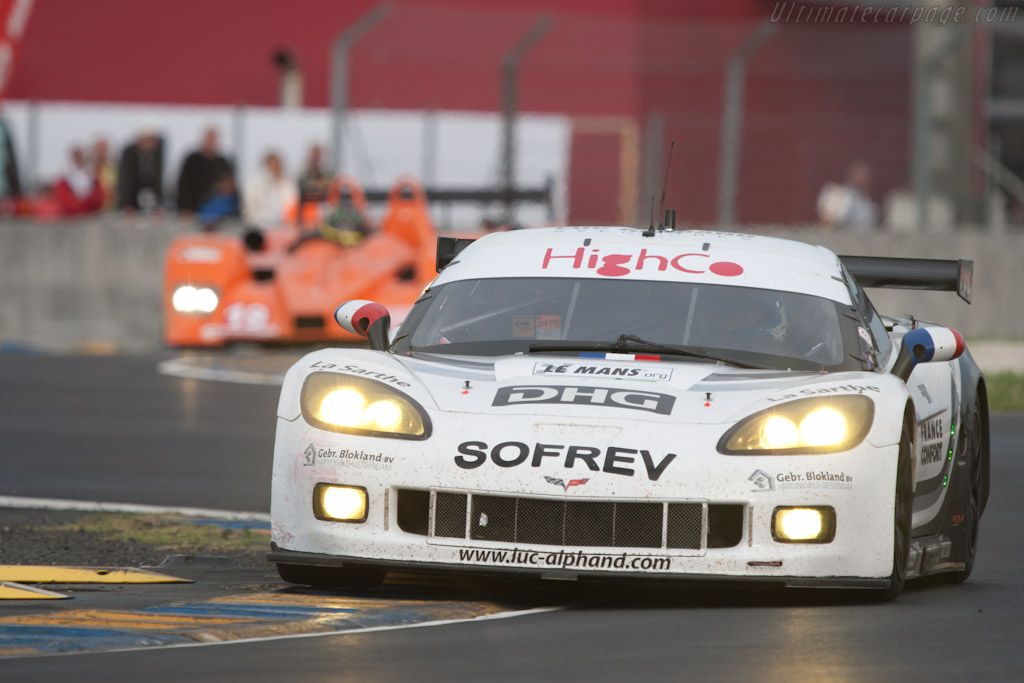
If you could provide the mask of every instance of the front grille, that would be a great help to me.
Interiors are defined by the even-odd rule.
[[[446,493],[440,492],[436,494],[434,535],[443,537],[456,538],[464,538],[466,531],[467,494]]]
[[[570,500],[437,491],[432,498],[433,537],[467,538],[467,512],[469,540],[574,547],[659,548],[700,550],[705,546],[706,526],[703,502],[622,502],[602,500]]]

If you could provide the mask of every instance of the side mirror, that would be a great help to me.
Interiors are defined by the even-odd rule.
[[[946,361],[959,357],[966,348],[961,334],[953,329],[941,327],[922,327],[910,331],[903,338],[900,350],[892,370],[893,374],[906,381],[918,363]]]
[[[339,305],[336,309],[334,315],[337,322],[344,330],[367,338],[373,350],[385,350],[389,345],[388,336],[391,318],[388,309],[382,305],[368,300],[352,300]]]

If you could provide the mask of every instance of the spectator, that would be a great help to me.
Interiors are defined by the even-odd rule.
[[[230,173],[225,173],[215,182],[213,194],[198,208],[197,217],[200,222],[211,226],[224,218],[239,215],[239,205],[234,176]]]
[[[95,142],[93,148],[92,162],[94,166],[96,177],[100,184],[104,197],[102,208],[107,211],[116,208],[118,199],[116,190],[117,186],[117,169],[110,160],[108,152],[108,144],[106,138],[98,138]]]
[[[870,166],[862,161],[855,161],[848,169],[846,182],[842,185],[827,182],[819,194],[817,201],[817,209],[820,220],[827,227],[837,226],[851,229],[858,232],[864,232],[876,226],[878,222],[878,208],[870,197],[872,174]]]
[[[286,177],[280,156],[275,152],[270,152],[265,155],[262,169],[247,182],[243,198],[243,217],[246,222],[259,227],[274,227],[285,221],[287,211],[296,203],[298,196],[296,185],[293,180]]]
[[[6,120],[0,118],[0,199],[15,201],[21,196],[21,189],[15,153],[12,142],[12,136]]]
[[[145,122],[141,128],[135,140],[123,150],[117,174],[118,199],[117,208],[128,210],[153,210],[163,206],[163,141],[153,123]]]
[[[323,151],[321,145],[315,144],[310,147],[305,168],[299,178],[299,184],[301,188],[310,187],[322,188],[322,194],[326,196],[326,189],[329,184],[331,177],[330,173],[323,168]]]
[[[54,197],[56,201],[58,213],[62,215],[77,215],[97,211],[103,204],[103,191],[92,167],[82,147],[76,145],[70,149],[70,164],[58,180],[54,187]]]
[[[194,212],[215,194],[216,184],[226,175],[233,175],[233,169],[230,162],[219,152],[218,134],[216,129],[208,128],[204,133],[201,147],[187,156],[180,173],[177,188],[177,206],[179,211]]]

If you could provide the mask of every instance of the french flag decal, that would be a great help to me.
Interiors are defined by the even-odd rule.
[[[953,360],[963,353],[965,346],[962,335],[958,332],[949,328],[919,328],[906,333],[905,342],[911,351],[913,365],[921,362]]]
[[[598,352],[580,352],[578,357],[585,358],[595,358],[613,360],[628,360],[651,361],[661,361],[661,355],[632,354],[628,353]]]

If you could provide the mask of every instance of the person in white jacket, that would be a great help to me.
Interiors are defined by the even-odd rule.
[[[285,175],[283,164],[279,155],[271,150],[264,158],[263,168],[246,182],[243,198],[243,219],[246,223],[260,227],[275,227],[285,222],[288,210],[296,203],[298,196],[296,183]]]

